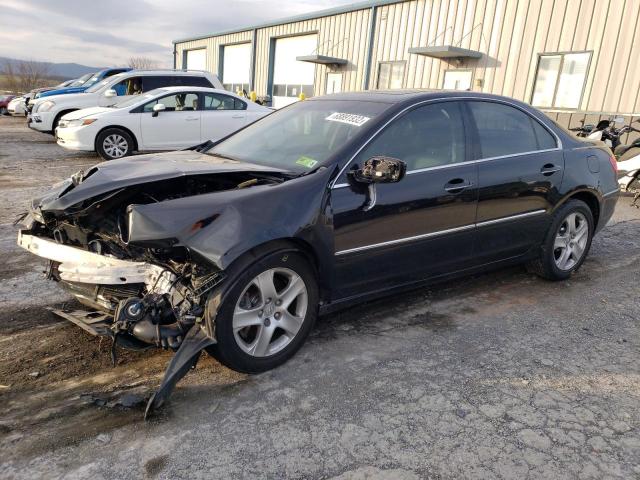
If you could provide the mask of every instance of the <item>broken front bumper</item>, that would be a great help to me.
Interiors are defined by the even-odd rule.
[[[118,259],[114,257],[102,255],[66,245],[59,244],[49,239],[35,236],[21,230],[18,236],[18,245],[23,248],[40,257],[59,263],[58,269],[61,280],[80,283],[113,285],[138,284],[142,283],[146,284],[149,290],[158,293],[168,293],[176,277],[172,272],[159,266],[143,262],[137,262]]]

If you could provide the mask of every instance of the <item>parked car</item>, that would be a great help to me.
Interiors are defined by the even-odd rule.
[[[283,363],[301,347],[318,315],[427,283],[524,262],[535,272],[548,280],[567,280],[584,262],[593,238],[611,218],[618,196],[614,158],[600,142],[588,142],[574,137],[530,105],[500,96],[468,92],[392,92],[341,93],[302,101],[267,116],[217,144],[209,144],[195,150],[133,157],[100,164],[76,175],[33,202],[18,244],[51,262],[50,275],[100,314],[65,314],[96,333],[113,337],[119,345],[137,348],[154,345],[177,349],[159,392],[151,399],[150,410],[161,404],[176,381],[194,364],[203,348],[232,369],[249,373],[265,371]]]
[[[17,97],[14,95],[0,95],[0,115],[6,115],[8,112],[8,106],[11,100],[12,100]]]
[[[71,84],[76,83],[80,81],[80,79],[76,80],[68,80],[54,86],[44,87],[33,89],[23,95],[26,108],[27,112],[31,111],[30,110],[30,105],[35,98],[42,93],[62,88]],[[89,78],[91,74],[89,74]],[[81,81],[84,82],[84,80]]]
[[[53,133],[63,115],[79,109],[101,106],[103,107],[115,105],[133,96],[159,88],[170,86],[197,86],[223,89],[222,85],[216,76],[207,72],[199,71],[169,70],[146,70],[144,71],[131,71],[114,75],[100,81],[81,93],[57,95],[36,100],[29,118],[29,127],[35,130],[46,133]]]
[[[164,87],[129,99],[110,107],[96,107],[74,111],[63,116],[56,129],[57,144],[72,150],[95,151],[105,160],[124,157],[135,151],[174,150],[193,146],[208,140],[216,141],[271,113],[271,109],[249,102],[234,94],[210,88],[196,87]]]
[[[53,89],[36,94],[35,99],[48,97],[50,96],[67,94],[84,92],[89,88],[104,79],[120,73],[131,71],[133,69],[125,66],[120,68],[112,68],[104,69],[94,74],[88,74],[88,78],[82,77],[83,80],[66,87]]]
[[[19,96],[14,98],[8,103],[7,108],[7,113],[12,116],[26,116],[26,109],[25,100],[24,96]]]

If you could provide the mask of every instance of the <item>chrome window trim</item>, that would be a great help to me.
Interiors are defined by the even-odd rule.
[[[491,220],[466,225],[449,229],[432,232],[420,235],[402,238],[379,243],[361,246],[335,252],[333,256],[339,256],[377,248],[429,238],[465,231],[482,227],[501,223],[517,219],[540,215],[546,213],[546,209],[540,209],[532,211]]]
[[[556,151],[560,151],[564,148],[560,137],[543,122],[540,118],[516,104],[505,100],[488,97],[448,97],[435,99],[425,100],[408,106],[399,112],[386,122],[368,138],[344,165],[329,186],[330,189],[347,187],[348,183],[335,184],[357,155],[384,129],[392,122],[407,111],[415,107],[427,104],[451,101],[487,101],[511,106],[531,117],[535,120],[556,139],[556,148],[539,150],[473,160],[409,171],[406,174],[416,173],[441,168],[446,168],[468,164],[471,164],[523,155]]]
[[[406,172],[406,175],[410,175],[435,170],[445,169],[467,165],[479,164],[480,163],[519,156],[535,154],[557,151],[560,149],[543,149],[545,150],[540,150],[507,155],[480,159],[454,163],[412,170]],[[336,189],[348,187],[349,183],[342,183],[338,184],[334,184],[332,189]]]

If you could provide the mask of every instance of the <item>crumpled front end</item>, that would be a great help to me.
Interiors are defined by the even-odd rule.
[[[203,155],[197,152],[176,152],[163,156],[145,155],[102,164],[56,185],[50,192],[32,202],[29,213],[23,218],[17,244],[49,262],[48,275],[88,307],[89,311],[57,312],[62,316],[94,335],[106,335],[113,340],[113,356],[117,345],[131,349],[166,348],[178,351],[151,406],[161,405],[175,383],[197,360],[200,350],[215,343],[216,302],[230,284],[234,261],[256,246],[278,239],[311,236],[322,241],[328,227],[317,230],[317,207],[321,201],[329,172],[325,171],[321,178],[298,177],[266,167]]]
[[[49,238],[34,230],[20,230],[18,238],[18,245],[36,255],[49,261],[48,274],[91,311],[55,312],[93,334],[111,337],[117,345],[134,350],[155,347],[178,349],[190,328],[203,317],[205,295],[223,279],[223,272],[215,271],[199,276],[185,271],[190,269],[187,263],[182,265],[182,270],[165,265],[119,258],[60,243],[54,238]],[[58,233],[58,241],[62,235]]]

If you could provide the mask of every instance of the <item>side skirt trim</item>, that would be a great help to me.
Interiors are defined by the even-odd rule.
[[[410,237],[393,240],[342,250],[335,252],[334,256],[340,256],[367,250],[389,246],[423,239],[436,237],[460,232],[496,224],[529,217],[544,214],[547,210],[541,209],[515,215],[494,219],[453,228]]]

